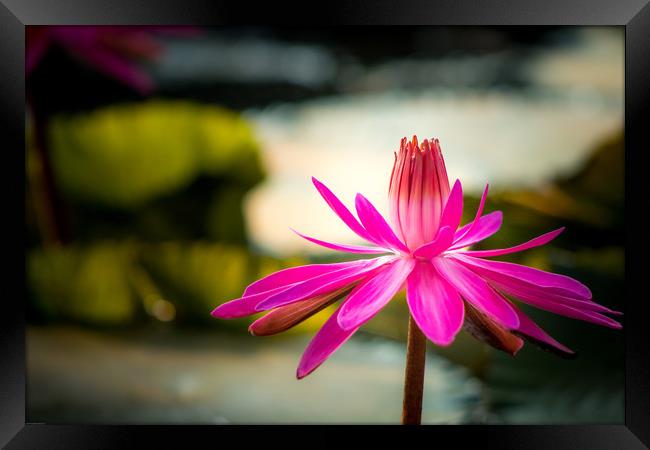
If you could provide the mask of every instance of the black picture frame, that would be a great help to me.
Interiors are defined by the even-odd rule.
[[[24,133],[25,117],[24,42],[26,25],[83,24],[188,24],[203,25],[271,23],[281,25],[304,24],[387,25],[617,25],[625,28],[625,125],[626,187],[625,191],[626,251],[625,334],[626,348],[625,423],[621,425],[491,426],[373,427],[360,430],[367,436],[380,440],[388,433],[427,433],[416,437],[437,447],[442,440],[452,439],[455,446],[478,445],[506,449],[641,449],[650,446],[650,329],[645,322],[648,300],[642,288],[647,240],[643,238],[644,211],[647,207],[643,157],[650,149],[650,135],[645,117],[650,110],[650,6],[647,0],[508,0],[382,1],[366,2],[358,0],[335,6],[305,2],[294,6],[248,1],[230,2],[191,0],[115,0],[111,1],[87,0],[0,0],[1,122],[5,172],[3,178],[5,242],[11,244],[5,258],[10,270],[7,279],[15,290],[5,284],[0,322],[1,367],[0,372],[0,444],[9,449],[75,448],[193,448],[225,444],[224,433],[242,433],[242,443],[248,446],[253,437],[281,443],[295,441],[298,432],[313,440],[338,442],[329,438],[332,431],[354,431],[357,427],[334,427],[330,430],[310,426],[297,428],[261,426],[80,426],[25,423],[26,385],[24,294],[26,289],[24,244],[17,236],[24,236],[24,198],[15,192],[25,185]]]

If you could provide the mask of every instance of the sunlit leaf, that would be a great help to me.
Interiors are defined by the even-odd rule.
[[[194,104],[190,102],[153,100],[145,103],[114,105],[85,114],[54,116],[49,132],[52,150],[52,158],[58,182],[64,192],[76,199],[124,208],[132,208],[158,196],[172,192],[186,186],[199,175],[222,176],[230,177],[241,185],[251,186],[261,179],[262,175],[257,143],[247,122],[237,114],[215,106]]]

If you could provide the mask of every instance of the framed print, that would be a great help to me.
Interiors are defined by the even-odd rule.
[[[216,2],[57,2],[2,0],[2,119],[7,159],[5,177],[9,280],[2,323],[0,442],[8,448],[212,447],[224,439],[286,439],[302,433],[309,439],[334,432],[423,437],[500,448],[642,449],[650,446],[648,330],[644,323],[644,157],[649,140],[644,119],[649,103],[650,8],[644,0],[618,2],[412,2],[408,4],[350,2],[337,8],[316,4],[294,8],[288,16],[277,7]]]

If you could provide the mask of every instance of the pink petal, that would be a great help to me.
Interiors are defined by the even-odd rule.
[[[256,308],[259,311],[275,308],[336,290],[353,283],[361,279],[369,272],[380,267],[385,264],[389,263],[394,257],[387,256],[369,260],[363,260],[365,264],[345,268],[329,273],[314,277],[304,282],[295,284],[287,289],[260,302]]]
[[[240,298],[223,303],[212,311],[211,315],[216,318],[227,319],[238,318],[248,316],[256,313],[255,307],[258,303],[250,298]]]
[[[537,325],[520,310],[513,305],[513,308],[518,315],[520,324],[517,330],[512,331],[535,343],[545,349],[555,349],[560,351],[560,354],[569,355],[575,354],[572,350],[555,340]]]
[[[443,212],[440,224],[440,227],[449,226],[452,230],[456,230],[460,223],[462,217],[463,199],[462,187],[460,181],[456,180],[450,193]]]
[[[234,318],[247,316],[259,312],[256,306],[261,302],[279,293],[306,282],[317,277],[335,272],[339,272],[343,269],[366,268],[371,260],[360,260],[356,261],[332,264],[318,264],[294,267],[278,271],[249,285],[240,298],[224,303],[212,311],[212,316],[220,318]]]
[[[243,297],[249,296],[274,289],[278,287],[290,285],[298,282],[302,282],[314,277],[339,270],[343,268],[360,266],[366,264],[366,260],[359,260],[355,261],[330,264],[315,264],[292,267],[275,272],[267,276],[252,283],[244,290]]]
[[[411,245],[411,237],[409,231],[409,207],[411,183],[411,173],[415,160],[410,156],[406,158],[405,157],[402,166],[402,173],[397,188],[397,216],[399,220],[399,226],[394,224],[403,237],[407,245]]]
[[[611,328],[618,329],[623,327],[616,321],[600,314],[597,312],[573,307],[566,304],[552,302],[529,295],[524,296],[519,296],[515,297],[522,301],[538,308],[568,317],[593,323]]]
[[[342,297],[346,295],[348,288],[343,288],[334,292],[318,296],[308,300],[287,305],[273,310],[268,313],[254,322],[249,327],[249,331],[256,336],[266,336],[276,334],[284,331],[300,323],[319,312]]]
[[[99,42],[112,51],[128,57],[152,60],[160,56],[163,51],[163,45],[151,34],[149,30],[143,30],[141,29],[126,33],[118,31],[114,33],[105,33],[97,39]]]
[[[488,250],[472,251],[461,251],[460,253],[468,256],[479,257],[490,257],[499,256],[511,253],[514,253],[539,246],[544,245],[552,240],[560,234],[565,228],[562,227],[558,229],[547,233],[521,244],[509,248]]]
[[[402,180],[405,170],[406,163],[409,158],[407,158],[402,154],[405,152],[404,147],[406,140],[404,137],[401,142],[400,157],[396,153],[389,186],[389,218],[398,236],[406,241],[406,237],[402,230],[400,211],[402,201],[403,201],[400,195],[400,189],[402,185]],[[406,197],[406,201],[408,201],[408,197]]]
[[[461,264],[451,258],[441,257],[433,258],[432,262],[439,274],[448,282],[469,302],[498,323],[510,329],[515,329],[518,325],[518,318],[509,303],[495,293],[483,279]]]
[[[393,249],[401,251],[405,253],[410,253],[409,249],[400,241],[386,221],[371,203],[361,194],[356,195],[355,202],[358,215],[364,227],[372,235],[376,242],[380,242]]]
[[[411,258],[398,258],[391,264],[384,267],[374,275],[368,278],[356,287],[342,306],[338,319],[339,326],[346,330],[356,329],[371,318],[386,304],[390,301],[399,290],[415,265],[415,260]]]
[[[503,216],[501,211],[494,211],[481,217],[478,222],[466,225],[458,230],[455,235],[455,240],[450,250],[462,248],[483,240],[495,234],[501,227]],[[472,225],[474,225],[471,232],[467,232]]]
[[[308,375],[317,368],[355,333],[359,329],[345,330],[338,325],[337,317],[341,310],[341,306],[335,313],[330,317],[308,345],[300,361],[297,371],[297,378],[301,379]]]
[[[567,306],[575,309],[591,311],[599,313],[615,314],[620,315],[621,313],[610,309],[591,300],[569,297],[552,292],[547,289],[525,284],[516,280],[512,281],[502,282],[491,281],[491,284],[504,293],[530,305],[559,304]]]
[[[330,207],[349,228],[359,236],[364,239],[374,243],[379,244],[378,242],[374,241],[372,237],[338,198],[322,183],[312,176],[313,184]]]
[[[541,309],[545,310],[568,317],[588,322],[615,329],[621,329],[622,325],[618,322],[608,317],[602,315],[596,312],[582,310],[560,304],[547,303],[534,305],[530,300],[526,302]]]
[[[499,282],[501,281],[516,280],[535,286],[546,288],[553,292],[572,297],[576,297],[586,299],[591,299],[592,295],[588,287],[578,281],[566,276],[552,273],[517,264],[499,261],[493,261],[461,255],[457,253],[452,256],[464,264],[471,266],[472,270],[482,275]]]
[[[99,46],[85,46],[75,47],[73,51],[82,61],[93,66],[100,71],[135,89],[143,95],[148,94],[153,90],[153,82],[149,75],[127,59]]]
[[[443,193],[439,187],[439,183],[438,176],[436,172],[436,162],[432,152],[428,151],[422,159],[422,170],[423,174],[422,191],[422,201],[420,205],[421,211],[420,215],[422,224],[422,238],[425,243],[435,238],[439,229],[439,223],[442,210],[442,198],[447,198],[449,190],[447,180],[447,191]]]
[[[449,196],[450,192],[449,182],[444,160],[439,144],[438,140],[428,140],[429,145],[422,144],[430,150],[425,153],[429,156],[425,160],[423,180],[424,180],[423,199],[423,213],[425,233],[425,238],[433,239],[441,225],[440,221],[445,202]],[[427,218],[432,218],[432,228],[428,228],[427,222]],[[432,206],[433,214],[428,216],[428,205]]]
[[[374,254],[387,253],[391,251],[388,249],[377,247],[363,246],[343,244],[332,243],[307,236],[293,229],[290,229],[295,233],[301,237],[305,239],[318,245],[335,250],[349,253],[366,254]]]
[[[389,190],[389,217],[396,233],[405,243],[410,248],[415,248],[434,239],[439,229],[442,210],[450,192],[448,179],[438,140],[425,140],[420,147],[415,136],[409,143],[405,137],[401,140],[399,152],[396,156],[391,175]]]
[[[451,244],[454,235],[452,229],[447,226],[441,228],[435,240],[429,243],[421,245],[413,252],[413,256],[430,259],[438,255],[447,249]]]
[[[465,235],[469,234],[478,223],[481,217],[483,211],[487,196],[488,190],[488,185],[487,183],[484,190],[478,207],[477,212],[473,221],[462,228],[456,234],[457,237],[456,240],[462,239]]]
[[[419,328],[433,342],[438,345],[445,346],[450,344],[463,325],[464,313],[464,304],[457,291],[440,277],[430,262],[419,261],[407,279],[407,301],[412,315]]]
[[[263,300],[288,289],[294,285],[289,285],[287,286],[283,286],[270,290],[252,295],[242,297],[222,304],[213,310],[211,314],[213,317],[226,319],[242,317],[254,314],[259,311],[254,308]]]
[[[50,38],[47,31],[38,30],[38,31],[27,32],[26,45],[26,55],[25,64],[26,70],[25,74],[29,75],[42,59],[50,43]]]
[[[424,165],[426,157],[419,151],[415,151],[412,162],[411,179],[408,206],[408,212],[402,227],[405,232],[408,245],[412,248],[420,245],[428,241],[425,237],[424,232],[424,228],[422,219],[424,202],[423,197],[423,175]]]

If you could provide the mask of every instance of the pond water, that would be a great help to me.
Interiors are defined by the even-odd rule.
[[[108,333],[68,327],[29,327],[27,340],[28,368],[28,421],[51,423],[181,423],[221,424],[288,423],[399,423],[401,415],[402,389],[405,353],[403,344],[383,339],[355,336],[315,372],[301,381],[295,379],[295,368],[310,337],[260,338],[209,333],[150,330]],[[427,362],[423,423],[463,423],[481,414],[480,384],[463,370],[430,353]]]

